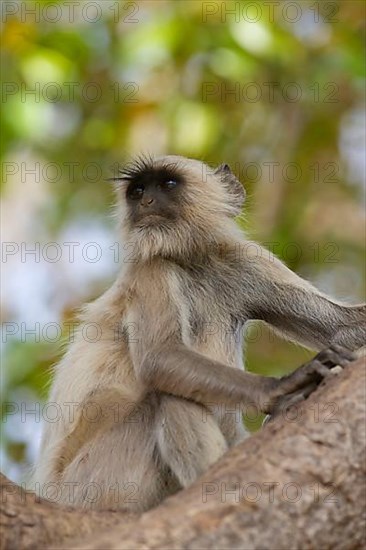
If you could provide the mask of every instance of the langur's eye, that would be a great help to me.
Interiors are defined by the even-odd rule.
[[[128,198],[132,199],[133,200],[137,200],[141,198],[143,194],[145,189],[143,185],[141,184],[134,184],[128,188],[127,193]]]
[[[177,181],[173,180],[168,180],[164,181],[160,184],[162,189],[166,190],[170,190],[176,187],[177,185]]]

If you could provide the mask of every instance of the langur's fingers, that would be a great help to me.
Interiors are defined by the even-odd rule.
[[[321,362],[317,360],[313,360],[310,364],[311,369],[315,375],[319,375],[321,378],[325,378],[329,376],[330,372],[329,368]]]
[[[345,348],[337,345],[334,345],[329,348],[322,350],[316,357],[317,360],[330,367],[338,365],[342,366],[346,366],[355,359],[354,354]]]

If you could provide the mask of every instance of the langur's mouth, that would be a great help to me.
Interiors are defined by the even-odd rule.
[[[158,214],[147,214],[142,216],[141,216],[137,223],[140,225],[147,225],[159,223],[166,221],[166,217]]]
[[[136,224],[139,228],[146,227],[154,227],[161,226],[166,227],[172,223],[173,219],[166,216],[167,215],[151,214],[145,214],[139,218]]]

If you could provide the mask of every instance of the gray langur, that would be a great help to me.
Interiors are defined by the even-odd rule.
[[[99,508],[125,508],[139,512],[156,505],[167,496],[191,484],[230,448],[246,436],[240,415],[250,404],[266,414],[273,414],[310,394],[335,365],[345,366],[353,357],[351,351],[365,344],[365,305],[349,306],[332,301],[258,245],[247,241],[234,220],[241,211],[244,200],[244,189],[226,164],[214,170],[198,161],[176,156],[153,158],[141,158],[127,167],[115,178],[122,238],[131,252],[115,282],[101,297],[84,308],[77,334],[60,363],[56,366],[49,400],[58,404],[62,412],[59,421],[46,423],[35,478],[41,491],[47,485],[47,495],[66,504]],[[243,327],[248,320],[260,320],[269,324],[285,336],[314,349],[328,348],[291,374],[279,378],[262,376],[243,371]],[[100,338],[95,342],[85,339],[83,329],[89,323],[99,327]]]

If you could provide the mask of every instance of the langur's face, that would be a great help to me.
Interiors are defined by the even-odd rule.
[[[159,166],[151,165],[142,166],[127,178],[125,189],[125,199],[128,209],[128,217],[133,227],[139,227],[156,226],[160,224],[168,225],[177,221],[183,200],[184,188],[186,184],[183,174],[179,172],[177,166],[168,164]]]
[[[181,256],[187,255],[200,248],[206,247],[207,242],[223,240],[218,234],[223,235],[232,230],[228,225],[228,221],[232,222],[232,218],[239,213],[244,199],[244,191],[242,186],[231,172],[228,166],[224,165],[214,169],[199,161],[177,156],[166,156],[153,159],[140,158],[123,169],[119,178],[113,178],[118,182],[119,212],[124,238],[138,243],[140,254],[145,257],[161,254],[170,257],[177,254]]]

